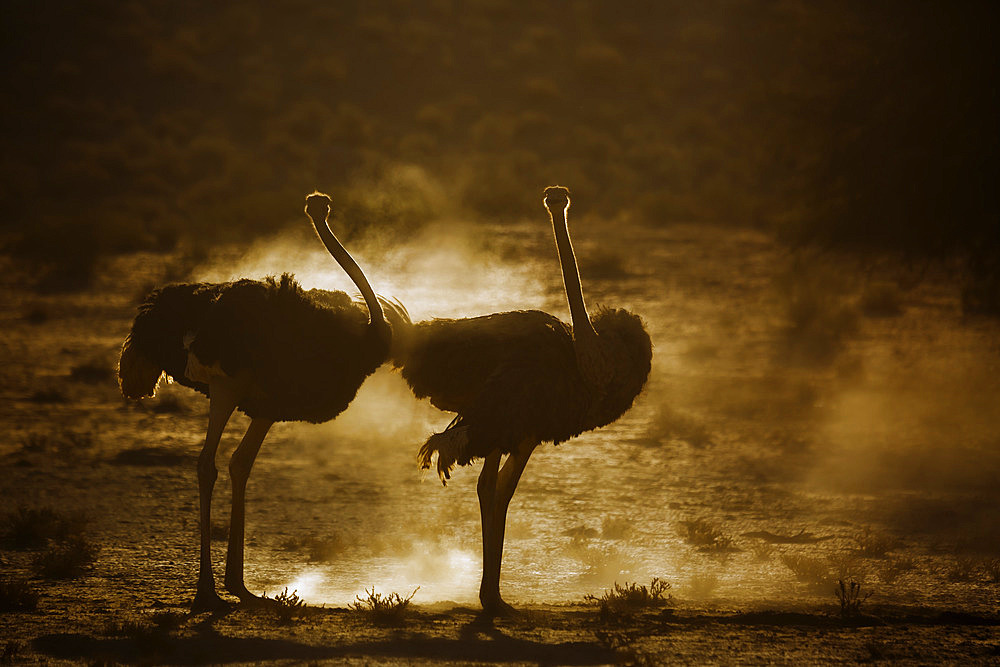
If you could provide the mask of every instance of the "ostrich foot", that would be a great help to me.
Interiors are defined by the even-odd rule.
[[[191,608],[193,613],[226,611],[230,609],[232,605],[228,602],[224,600],[216,593],[214,589],[199,588],[192,603]]]
[[[509,618],[519,615],[519,611],[506,602],[499,595],[494,598],[481,601],[483,608],[483,615],[488,618],[504,617]]]
[[[259,596],[252,593],[248,590],[243,582],[233,583],[226,582],[226,587],[227,591],[236,596],[239,600],[241,605],[252,606],[265,606],[270,603],[273,604],[273,600],[264,596]]]

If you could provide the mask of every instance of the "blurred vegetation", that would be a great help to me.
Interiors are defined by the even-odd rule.
[[[928,255],[959,253],[969,258],[976,281],[967,298],[980,311],[998,306],[998,124],[996,23],[990,2],[750,0],[518,3],[508,0],[405,2],[221,2],[92,0],[88,2],[11,0],[2,6],[5,96],[0,97],[5,149],[0,156],[0,205],[8,248],[42,268],[52,289],[88,281],[100,255],[139,249],[164,250],[187,238],[218,241],[261,234],[295,218],[305,192],[314,187],[332,191],[349,232],[377,225],[404,234],[454,201],[470,216],[500,219],[537,214],[540,188],[557,181],[580,191],[577,212],[649,222],[708,221],[767,226],[798,240]]]

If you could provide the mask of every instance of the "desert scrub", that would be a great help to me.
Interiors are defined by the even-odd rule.
[[[781,561],[794,575],[799,582],[814,586],[824,586],[833,580],[828,563],[821,559],[804,556],[786,554],[781,556]]]
[[[853,538],[857,545],[857,552],[859,556],[870,558],[885,558],[888,552],[896,547],[896,540],[885,534],[874,530],[869,526],[865,526],[860,533]]]
[[[711,434],[708,428],[700,421],[691,415],[663,404],[659,409],[647,427],[647,433],[650,440],[657,443],[673,440],[685,442],[696,448],[702,448],[711,444]]]
[[[602,522],[601,533],[602,539],[619,540],[626,538],[632,533],[633,527],[633,521],[624,517],[617,517],[605,516]]]
[[[0,655],[0,664],[12,664],[16,661],[20,661],[22,657],[26,647],[24,642],[12,639],[7,641]]]
[[[840,614],[842,619],[850,619],[861,615],[861,605],[872,596],[873,591],[862,592],[862,585],[853,580],[846,584],[840,579],[834,592],[840,604]]]
[[[34,611],[37,607],[39,595],[30,585],[26,579],[20,578],[0,580],[0,611]]]
[[[350,604],[350,609],[370,622],[376,625],[402,625],[410,611],[410,602],[420,588],[418,587],[408,596],[404,598],[395,592],[384,595],[377,593],[374,585],[371,590],[365,589],[366,597],[356,596],[356,601]]]
[[[612,621],[621,618],[627,618],[640,611],[647,609],[654,609],[672,606],[674,601],[673,596],[668,593],[671,588],[671,584],[658,578],[653,578],[649,586],[626,582],[620,586],[616,581],[611,589],[605,591],[603,595],[599,597],[589,594],[584,597],[585,601],[599,605],[599,615],[602,622]]]
[[[102,360],[96,359],[91,359],[75,365],[70,370],[69,378],[73,381],[88,384],[106,384],[112,382],[114,377],[114,372],[111,365]]]
[[[76,535],[54,544],[44,551],[38,554],[32,561],[33,570],[40,576],[51,579],[63,579],[74,578],[81,575],[96,560],[99,550],[97,546],[82,536]]]
[[[297,594],[297,590],[293,590],[289,595],[287,587],[279,594],[273,598],[265,598],[272,601],[274,604],[270,606],[272,615],[279,625],[290,625],[295,619],[305,608],[305,602]]]
[[[714,524],[704,519],[678,521],[677,528],[679,536],[689,545],[697,547],[701,551],[720,553],[728,553],[740,551],[735,545],[732,537],[726,534]]]
[[[338,536],[334,535],[326,539],[311,537],[291,537],[282,541],[280,547],[287,551],[306,553],[311,562],[328,562],[333,560],[344,551],[345,545]]]
[[[877,569],[877,572],[881,581],[886,584],[893,584],[898,578],[902,574],[916,569],[915,561],[911,558],[907,557],[889,557],[882,562]]]
[[[8,514],[4,522],[5,535],[15,548],[24,549],[44,546],[49,540],[64,540],[81,534],[88,521],[83,513],[64,514],[47,507],[35,509],[22,506],[16,511]]]
[[[690,596],[694,599],[702,599],[709,598],[718,586],[719,580],[717,576],[712,574],[699,574],[691,577],[688,583],[688,591]]]

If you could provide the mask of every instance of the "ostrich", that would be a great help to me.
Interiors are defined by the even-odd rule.
[[[119,367],[120,388],[125,397],[135,399],[153,395],[163,373],[210,397],[207,435],[198,462],[200,506],[200,569],[193,609],[204,610],[226,605],[216,592],[211,559],[211,500],[217,473],[215,459],[223,430],[236,408],[248,415],[252,421],[229,463],[232,486],[231,519],[224,580],[225,588],[242,602],[261,601],[244,584],[245,491],[250,471],[267,432],[275,421],[325,422],[334,418],[350,404],[364,380],[388,359],[393,327],[409,321],[404,309],[377,296],[360,268],[327,225],[331,198],[318,192],[307,197],[305,209],[324,245],[361,291],[363,304],[338,291],[303,290],[289,274],[259,281],[243,279],[227,283],[172,284],[152,292],[141,306],[123,346]]]
[[[482,523],[483,571],[479,595],[485,614],[496,615],[514,611],[500,596],[500,573],[506,517],[509,504],[531,453],[542,442],[561,443],[584,432],[612,423],[628,410],[646,382],[651,367],[652,345],[641,318],[625,310],[601,308],[593,319],[588,315],[566,219],[570,203],[568,189],[557,186],[545,189],[543,200],[551,218],[572,320],[572,328],[552,315],[535,310],[515,311],[463,319],[436,319],[401,328],[393,342],[393,362],[418,398],[429,397],[434,407],[458,414],[444,431],[431,436],[419,451],[418,460],[422,469],[430,468],[433,455],[437,454],[437,470],[444,484],[454,467],[485,459],[477,484]],[[501,469],[501,457],[508,456]]]

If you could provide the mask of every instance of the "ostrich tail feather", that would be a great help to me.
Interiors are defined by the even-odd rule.
[[[131,334],[124,343],[119,363],[118,374],[120,390],[125,398],[138,399],[149,396],[153,396],[162,372],[161,366],[151,361],[135,347]]]
[[[468,447],[468,433],[465,427],[450,428],[444,432],[433,434],[420,449],[418,453],[418,462],[422,470],[430,469],[433,455],[437,453],[437,461],[436,468],[443,485],[447,485],[450,474],[460,460],[467,460],[466,451]]]

